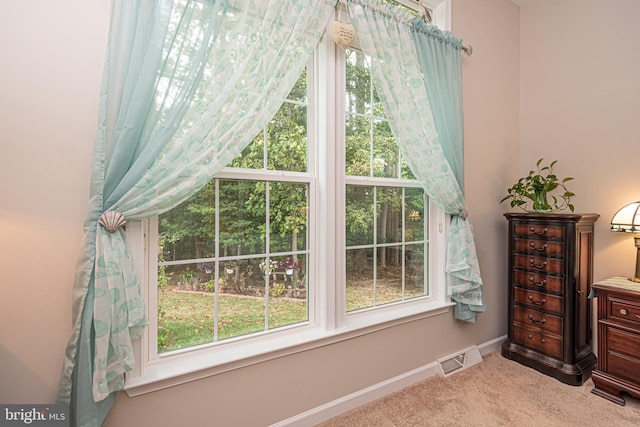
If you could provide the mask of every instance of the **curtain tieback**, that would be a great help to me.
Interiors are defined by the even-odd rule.
[[[464,220],[466,220],[468,216],[468,211],[465,209],[464,209],[460,212],[459,216]]]
[[[124,227],[126,225],[126,221],[125,217],[122,213],[112,210],[108,210],[103,213],[100,217],[98,222],[108,231],[112,233],[119,229],[120,227]]]

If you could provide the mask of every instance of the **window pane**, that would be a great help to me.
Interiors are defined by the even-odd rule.
[[[354,249],[346,251],[346,310],[350,311],[374,306],[373,256],[373,249]]]
[[[377,120],[373,122],[373,157],[374,161],[373,170],[373,175],[377,177],[398,178],[399,174],[398,161],[399,163],[399,149],[391,132],[388,122]]]
[[[219,276],[218,284],[220,293],[228,294],[252,296],[264,296],[265,282],[260,269],[258,259],[240,259],[238,260],[228,260],[220,261]]]
[[[380,305],[403,300],[402,271],[402,246],[393,246],[391,247],[381,247],[377,248],[378,260],[376,271],[376,294],[375,305]]]
[[[359,51],[348,48],[346,52],[346,115],[345,119],[346,137],[346,175],[358,176],[399,177],[399,150],[386,120],[383,108],[371,79],[371,59]]]
[[[402,157],[401,164],[401,177],[402,179],[415,180],[416,178],[414,174],[409,167],[405,159],[403,158]]]
[[[230,164],[230,167],[253,169],[263,169],[265,156],[264,147],[264,141],[265,135],[262,130],[246,148],[242,151],[240,155],[236,156]]]
[[[219,270],[220,286],[218,301],[217,332],[217,339],[222,340],[265,330],[265,311],[266,305],[265,290],[265,281],[259,271],[256,260],[240,260],[232,264],[221,265]]]
[[[288,96],[287,99],[297,101],[303,103],[307,103],[307,73],[305,68],[301,74],[298,80]]]
[[[405,299],[423,296],[428,294],[428,290],[425,279],[426,268],[425,259],[425,246],[422,244],[418,244],[414,245],[407,245],[405,249]]]
[[[192,346],[213,341],[214,337],[214,293],[205,291],[211,288],[211,274],[207,272],[197,263],[177,265],[160,265],[158,271],[158,330],[157,335],[159,352]]]
[[[425,212],[425,200],[424,191],[420,188],[407,188],[405,191],[405,242],[417,241],[421,241],[425,239],[424,231],[425,227],[425,219],[427,212]]]
[[[308,288],[307,277],[307,257],[303,254],[292,254],[286,256],[276,257],[270,281],[269,302],[269,329],[271,329],[301,322],[308,320],[307,303]]]
[[[377,243],[390,243],[402,241],[402,188],[384,187],[378,187],[376,200],[377,204]]]
[[[371,140],[370,123],[369,119],[357,116],[347,115],[345,124],[346,132],[345,162],[346,168],[346,175],[359,176],[370,176],[371,172]]]
[[[220,256],[233,256],[263,253],[266,233],[266,186],[264,182],[252,181],[242,181],[220,180],[220,216],[219,220],[220,228],[219,236],[220,240]]]
[[[307,170],[307,110],[306,106],[285,102],[267,126],[268,162],[268,169],[273,170],[292,171],[303,172]]]
[[[211,182],[193,196],[175,208],[159,216],[159,247],[161,260],[169,261],[184,260],[209,257],[214,255],[215,245],[215,184]]]
[[[270,242],[271,248],[270,252],[280,252],[304,250],[307,246],[308,200],[308,185],[301,183],[272,182],[270,185],[269,202],[270,210]]]
[[[373,200],[374,192],[374,187],[346,185],[346,215],[345,219],[346,223],[346,242],[347,246],[361,245],[373,243],[373,228],[374,206]]]
[[[345,51],[346,59],[346,112],[351,113],[362,114],[371,113],[371,89],[370,60],[360,50],[348,49]]]
[[[246,148],[231,162],[230,167],[254,169],[264,169],[265,155],[267,159],[267,169],[275,170],[303,172],[307,171],[307,107],[303,105],[285,102],[267,125],[267,134],[262,130]],[[264,152],[265,134],[267,143],[267,153]]]

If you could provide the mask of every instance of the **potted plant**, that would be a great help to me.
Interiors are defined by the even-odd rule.
[[[552,161],[548,166],[541,166],[543,157],[536,162],[537,171],[531,170],[528,175],[519,179],[514,185],[507,189],[508,194],[499,203],[510,200],[511,207],[517,207],[530,212],[544,212],[548,213],[560,211],[567,208],[573,212],[575,207],[571,203],[571,198],[576,195],[565,187],[565,183],[573,179],[572,177],[567,177],[561,180],[553,173],[553,168],[557,160]],[[531,209],[529,209],[529,203],[531,203]]]
[[[294,269],[298,271],[302,268],[298,260],[288,257],[285,259],[280,261],[280,267],[284,269],[286,274],[289,275],[293,275],[294,271]]]
[[[278,267],[278,262],[275,260],[271,259],[268,263],[266,259],[259,264],[259,266],[264,275],[267,276],[271,275]]]

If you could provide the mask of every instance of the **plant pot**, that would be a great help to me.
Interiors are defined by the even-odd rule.
[[[548,202],[547,197],[547,193],[545,190],[535,191],[533,205],[533,212],[547,212],[551,211],[551,207]]]
[[[286,274],[290,276],[293,275],[293,268],[289,268],[285,270]]]

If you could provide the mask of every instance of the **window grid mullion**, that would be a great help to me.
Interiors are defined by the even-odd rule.
[[[265,208],[266,216],[265,220],[266,226],[265,235],[266,263],[265,271],[270,271],[271,259],[271,254],[270,233],[271,229],[270,224],[270,192],[271,182],[266,180],[265,187]],[[269,318],[268,314],[269,310],[269,288],[270,276],[267,272],[265,275],[265,307],[264,320],[265,324],[264,329],[265,331],[269,329]]]
[[[214,303],[214,334],[213,341],[217,342],[219,338],[219,295],[219,287],[220,282],[219,278],[220,264],[220,223],[219,219],[220,205],[219,200],[220,188],[219,179],[215,178],[215,196],[214,200],[215,208],[214,226],[215,228],[214,234],[215,238],[215,244],[214,253],[216,257],[214,278],[215,282]]]
[[[378,248],[377,229],[377,197],[378,187],[374,187],[373,196],[373,241],[374,245],[373,254],[373,294],[373,306],[375,307],[377,304],[377,264],[378,254],[379,246]]]
[[[405,266],[406,255],[405,257],[406,249],[406,240],[405,242],[406,234],[405,222],[406,220],[406,197],[405,188],[402,188],[401,218],[401,276],[401,288],[402,300],[405,301],[405,277],[406,279],[405,271],[406,265]]]

